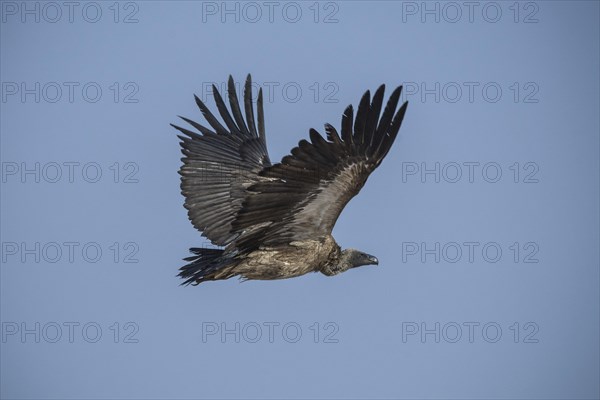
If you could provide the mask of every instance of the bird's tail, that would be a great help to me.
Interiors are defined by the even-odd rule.
[[[204,281],[226,279],[234,275],[230,271],[229,264],[222,256],[224,251],[219,249],[205,248],[191,248],[190,251],[196,255],[183,259],[190,262],[188,264],[180,268],[180,272],[178,276],[186,280],[181,285],[191,284],[196,285]]]

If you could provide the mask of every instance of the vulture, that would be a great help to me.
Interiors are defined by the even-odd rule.
[[[394,89],[383,109],[384,84],[377,89],[372,98],[368,90],[362,97],[355,115],[352,104],[345,109],[341,119],[341,135],[331,124],[324,124],[326,138],[314,129],[309,130],[310,141],[302,140],[279,163],[272,163],[267,151],[263,105],[262,87],[258,91],[255,115],[252,94],[252,82],[249,74],[244,85],[243,106],[239,102],[233,78],[229,76],[227,91],[229,109],[216,87],[212,87],[215,103],[222,120],[218,120],[205,104],[195,95],[195,101],[211,129],[185,117],[179,117],[197,131],[171,124],[177,130],[183,156],[181,170],[181,190],[190,221],[216,248],[190,248],[192,256],[185,258],[188,264],[180,268],[179,276],[184,279],[183,285],[238,277],[243,280],[271,280],[295,277],[316,271],[331,277],[358,266],[379,264],[377,257],[354,249],[341,249],[332,236],[332,230],[343,208],[360,191],[370,174],[377,168],[388,153],[398,133],[407,108],[407,102],[397,109],[403,86]]]

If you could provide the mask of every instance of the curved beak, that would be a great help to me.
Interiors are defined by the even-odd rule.
[[[377,257],[370,255],[369,254],[368,259],[370,263],[370,264],[374,265],[378,265],[379,263]]]

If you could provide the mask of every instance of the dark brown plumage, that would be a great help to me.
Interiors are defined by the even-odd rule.
[[[181,268],[180,276],[185,279],[184,285],[239,276],[244,279],[282,279],[319,271],[326,275],[335,275],[357,266],[379,263],[375,257],[353,249],[342,250],[330,234],[343,208],[361,189],[372,171],[377,168],[389,151],[399,131],[407,106],[407,101],[396,111],[402,88],[394,89],[381,115],[385,85],[380,86],[371,99],[369,90],[362,97],[354,119],[352,106],[347,107],[342,117],[340,135],[332,125],[325,124],[327,140],[312,128],[309,133],[310,141],[302,140],[280,163],[272,164],[267,153],[263,107],[262,88],[258,92],[256,126],[251,93],[251,78],[248,74],[244,90],[244,116],[240,108],[233,79],[229,76],[228,95],[231,113],[214,85],[213,92],[218,110],[225,125],[221,124],[200,99],[195,97],[196,102],[212,130],[189,119],[180,117],[199,132],[195,132],[172,124],[180,133],[183,165],[180,170],[182,192],[191,222],[210,242],[224,249],[191,248],[194,255],[185,259],[190,263]]]

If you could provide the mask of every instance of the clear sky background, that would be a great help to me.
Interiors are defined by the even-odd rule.
[[[1,24],[1,319],[1,397],[12,398],[599,398],[599,2],[369,2],[104,2],[76,4],[2,1]],[[181,114],[203,122],[191,96],[198,93],[214,109],[209,83],[223,85],[230,73],[241,82],[248,72],[266,91],[265,113],[270,159],[279,160],[313,127],[321,130],[326,121],[338,127],[343,108],[357,104],[365,90],[405,85],[409,108],[394,148],[338,221],[333,234],[342,246],[358,248],[378,257],[381,265],[360,268],[331,278],[318,273],[283,281],[239,283],[236,279],[181,288],[176,274],[191,246],[207,245],[188,221],[179,187],[180,152],[175,130],[168,126]]]

